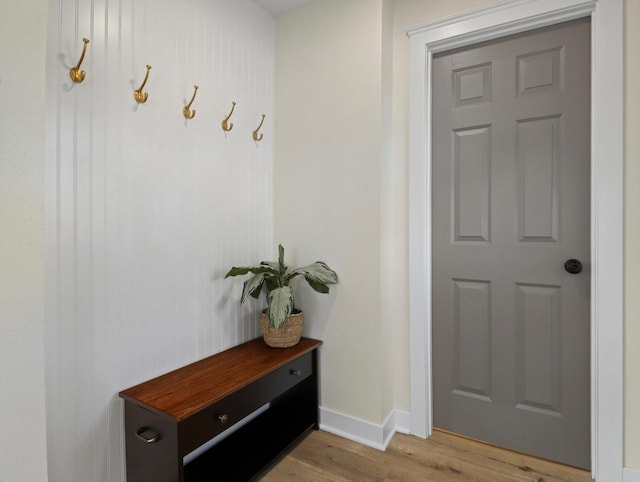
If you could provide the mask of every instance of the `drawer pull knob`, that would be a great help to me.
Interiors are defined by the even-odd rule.
[[[153,443],[158,442],[161,438],[160,434],[155,432],[147,427],[142,427],[136,431],[136,437],[146,443]]]
[[[228,415],[226,414],[219,414],[217,417],[218,421],[223,424],[225,424],[228,420]]]
[[[290,371],[290,375],[296,376],[300,376],[301,373],[300,370],[292,369]]]

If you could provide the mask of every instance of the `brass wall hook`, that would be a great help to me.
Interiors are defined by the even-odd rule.
[[[142,90],[144,87],[147,81],[149,76],[149,72],[152,67],[150,65],[146,65],[146,74],[142,83],[138,89],[134,90],[134,99],[135,99],[137,103],[144,103],[147,101],[148,97],[148,93],[142,92]]]
[[[190,101],[183,109],[183,114],[186,119],[193,119],[196,113],[196,109],[190,110],[190,108],[196,96],[197,91],[199,87],[197,86],[199,85],[194,85],[194,92],[192,97]]]
[[[81,55],[76,65],[70,69],[69,74],[72,81],[76,83],[80,83],[84,80],[86,73],[84,70],[80,70],[80,67],[84,59],[86,52],[87,45],[90,41],[86,38],[82,38],[84,43]]]
[[[227,132],[231,131],[233,127],[233,123],[228,122],[230,118],[234,111],[236,105],[236,101],[232,102],[232,106],[231,110],[224,120],[222,122],[222,127],[225,132]]]
[[[265,114],[262,114],[262,118],[258,127],[253,132],[252,136],[254,141],[258,142],[262,140],[263,139],[263,135],[261,132],[258,136],[258,133],[262,126],[265,118]]]

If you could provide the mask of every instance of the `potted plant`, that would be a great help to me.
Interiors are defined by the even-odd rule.
[[[318,261],[308,266],[291,270],[284,264],[284,248],[279,244],[279,252],[278,261],[262,261],[259,265],[251,267],[232,267],[225,277],[253,274],[244,284],[241,300],[241,304],[250,295],[257,300],[264,288],[266,292],[267,307],[261,314],[261,326],[264,340],[269,346],[283,348],[292,346],[298,343],[302,334],[303,316],[302,311],[295,309],[294,296],[290,282],[302,275],[312,288],[319,293],[329,293],[329,284],[338,284],[337,274],[324,262]]]

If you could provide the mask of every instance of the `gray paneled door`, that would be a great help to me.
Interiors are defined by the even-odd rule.
[[[590,467],[590,301],[590,21],[584,19],[436,55],[433,61],[433,358],[434,426],[520,451],[586,468]],[[584,267],[578,275],[566,271],[565,261],[577,258]]]

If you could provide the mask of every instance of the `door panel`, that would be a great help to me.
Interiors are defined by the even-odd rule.
[[[590,463],[589,353],[590,163],[590,22],[585,19],[440,54],[433,58],[433,170],[432,175],[433,221],[433,356],[434,426],[511,448],[588,469]],[[563,267],[568,258],[580,259],[585,267],[580,274],[568,274]]]
[[[455,351],[458,355],[455,371],[457,375],[457,380],[455,390],[459,395],[482,399],[488,399],[491,390],[490,357],[491,353],[490,336],[490,286],[488,282],[465,280],[453,280],[455,315],[454,321],[455,325],[456,343]]]
[[[520,241],[538,241],[557,242],[559,233],[560,206],[559,201],[562,187],[560,181],[561,167],[559,159],[559,137],[560,115],[517,121],[516,134],[516,173],[518,185],[517,194]]]
[[[453,225],[453,238],[456,242],[473,241],[489,241],[490,197],[490,126],[483,126],[469,129],[455,130],[454,135],[454,142],[453,165],[454,170],[453,191],[454,198]]]
[[[517,283],[516,304],[516,377],[517,403],[516,408],[535,411],[554,416],[560,416],[562,386],[560,386],[561,378],[560,353],[561,319],[560,303],[561,287]]]

